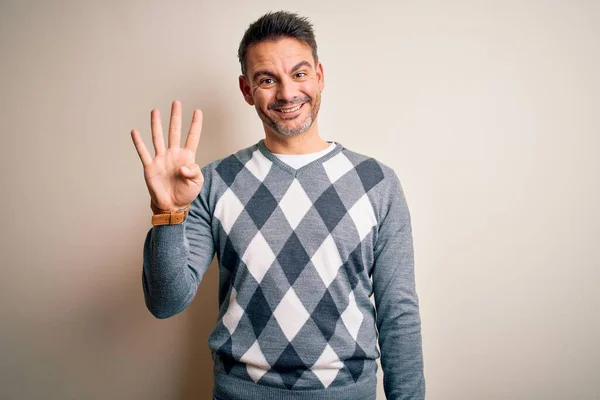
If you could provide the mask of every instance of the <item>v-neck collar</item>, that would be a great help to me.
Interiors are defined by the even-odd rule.
[[[261,139],[257,144],[258,148],[264,156],[280,168],[291,174],[295,176],[322,164],[336,155],[344,148],[339,142],[334,142],[335,148],[320,157],[297,169],[296,169],[284,162],[275,155],[268,149],[264,143],[264,139]]]

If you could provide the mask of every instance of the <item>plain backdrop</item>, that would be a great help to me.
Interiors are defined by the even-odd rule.
[[[130,137],[132,127],[139,130],[150,147],[150,109],[157,108],[167,117],[172,99],[182,100],[186,131],[194,108],[202,108],[206,119],[196,161],[201,165],[257,142],[264,133],[253,108],[246,105],[238,89],[237,46],[246,27],[265,12],[283,9],[307,16],[314,22],[326,83],[320,117],[320,135],[392,166],[400,176],[412,215],[418,292],[420,298],[428,400],[600,399],[599,246],[600,161],[600,2],[592,0],[502,1],[302,1],[40,1],[0,1],[1,244],[0,297],[0,399],[79,399],[176,400],[209,399],[212,386],[211,360],[206,341],[217,316],[217,273],[212,265],[191,307],[175,317],[157,321],[145,308],[141,283],[142,246],[152,216],[141,166]]]

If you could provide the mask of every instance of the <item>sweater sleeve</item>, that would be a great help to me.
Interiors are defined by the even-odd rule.
[[[142,285],[146,305],[150,312],[157,318],[168,318],[184,310],[193,299],[204,274],[208,268],[214,256],[214,243],[211,230],[211,215],[208,204],[208,195],[210,184],[210,171],[206,167],[202,170],[204,177],[204,183],[199,195],[191,204],[189,213],[183,223],[172,225],[161,225],[152,227],[147,233],[144,245],[143,257]]]
[[[381,353],[381,361],[384,377],[384,390],[388,400],[422,400],[425,396],[425,383],[423,367],[421,328],[418,299],[415,286],[414,255],[410,214],[400,182],[396,174],[392,172],[388,178],[390,183],[385,190],[382,215],[374,250],[373,286],[377,316],[377,323]]]

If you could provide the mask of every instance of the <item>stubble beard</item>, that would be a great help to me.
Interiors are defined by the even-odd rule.
[[[297,126],[293,127],[287,127],[279,123],[261,110],[257,108],[258,113],[263,123],[281,135],[288,137],[299,135],[307,131],[313,124],[317,117],[320,108],[321,96],[319,92],[315,97],[315,102],[306,118]],[[296,101],[292,101],[288,103],[282,103],[275,105],[269,105],[269,109],[276,107],[287,107],[296,105],[300,103],[310,104],[311,98],[307,97],[300,102]]]

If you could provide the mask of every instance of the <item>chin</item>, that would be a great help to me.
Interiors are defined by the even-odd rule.
[[[303,133],[307,131],[312,127],[314,120],[309,114],[304,120],[298,123],[290,124],[285,123],[291,121],[283,121],[282,120],[283,124],[275,123],[275,127],[278,132],[284,135],[289,136],[295,136]]]

